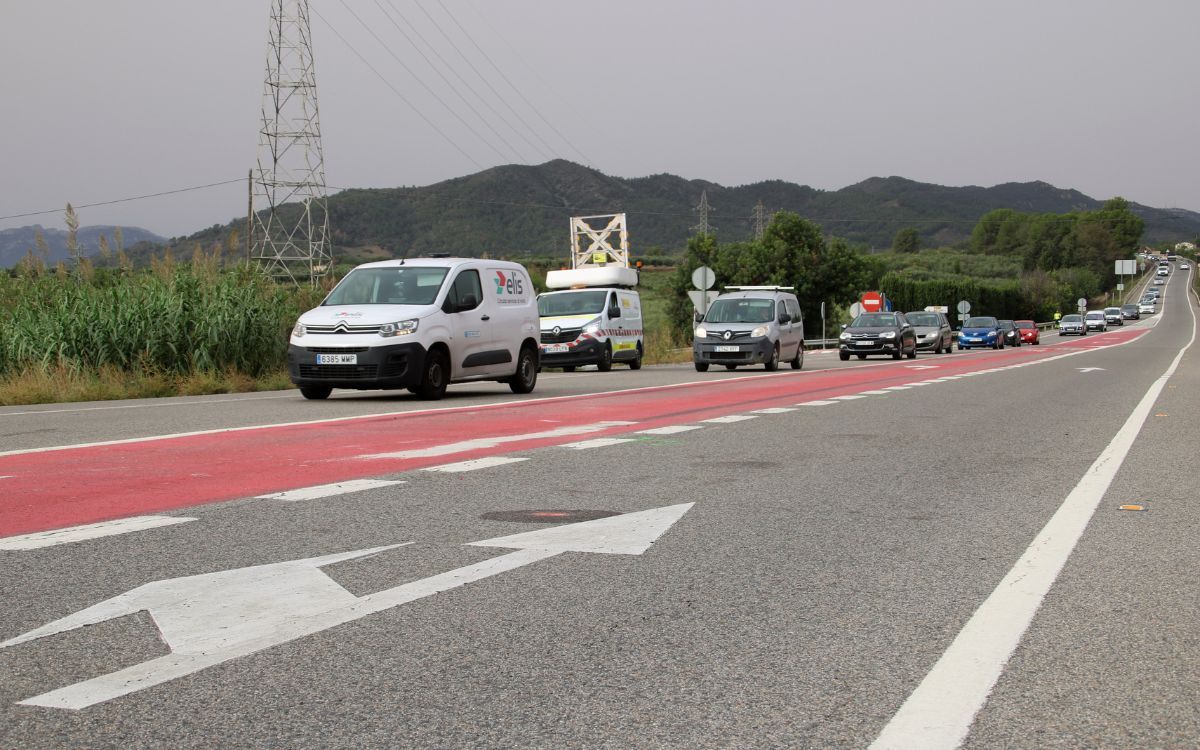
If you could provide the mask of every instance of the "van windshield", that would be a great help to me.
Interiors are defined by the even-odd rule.
[[[590,290],[543,294],[538,299],[539,317],[549,317],[588,314],[592,315],[599,314],[604,308],[608,294],[605,290]]]
[[[748,298],[727,298],[716,300],[709,309],[705,317],[705,323],[762,323],[771,321],[774,317],[775,303],[773,299]]]
[[[391,267],[359,268],[352,271],[339,283],[323,302],[321,306],[384,304],[417,305],[430,305],[434,302],[449,269],[442,267],[401,266]]]

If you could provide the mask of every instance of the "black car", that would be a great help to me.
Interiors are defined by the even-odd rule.
[[[915,359],[917,351],[917,338],[915,330],[909,323],[903,313],[895,312],[861,313],[849,326],[844,326],[839,339],[839,358],[844,361],[849,359],[852,354],[863,360],[870,354],[886,354],[898,359],[906,355],[911,359]]]
[[[998,320],[1004,339],[1004,345],[1017,347],[1021,345],[1021,338],[1013,320],[1002,320]]]
[[[1139,306],[1136,304],[1124,304],[1120,309],[1122,318],[1136,320],[1140,318]]]

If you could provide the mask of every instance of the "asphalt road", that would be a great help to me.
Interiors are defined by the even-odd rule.
[[[978,748],[1195,747],[1200,733],[1200,599],[1197,595],[1197,468],[1187,457],[1200,425],[1200,353],[1189,347],[1168,379],[1161,381],[1196,329],[1184,273],[1173,274],[1161,314],[1108,334],[1078,339],[1049,336],[1037,347],[859,363],[810,353],[803,372],[695,372],[688,367],[543,374],[533,398],[520,399],[493,385],[460,386],[433,409],[405,394],[339,394],[327,402],[306,402],[294,393],[0,409],[0,527],[30,486],[29,460],[49,461],[42,481],[65,489],[44,502],[80,506],[117,486],[96,458],[113,447],[41,450],[60,446],[349,417],[363,419],[124,444],[121,472],[133,483],[172,467],[149,466],[153,450],[176,445],[175,469],[209,461],[211,474],[233,487],[275,474],[220,454],[224,437],[268,451],[287,435],[299,451],[334,450],[355,428],[422,452],[475,433],[513,439],[424,458],[408,455],[356,476],[394,483],[294,502],[245,495],[180,506],[172,500],[191,491],[183,474],[140,502],[145,513],[195,521],[29,549],[0,548],[0,642],[156,581],[136,604],[96,615],[93,624],[0,648],[0,748],[115,747],[729,748],[934,747],[901,727],[900,715],[938,675],[963,696],[986,669],[984,656],[954,670],[953,650],[971,642],[970,624],[1010,579],[1036,579],[1040,563],[1023,561],[1045,527],[1061,546],[1060,513],[1090,489],[1097,499],[1026,628],[1013,625],[1014,649],[966,721],[966,738],[938,729],[940,746]],[[278,641],[145,688],[126,679],[118,696],[74,709],[20,703],[170,654],[222,652],[246,632]],[[599,530],[564,541],[497,540],[495,547],[468,544],[580,522],[634,520],[645,550],[613,553],[625,532]],[[175,579],[401,544],[289,578],[256,567],[240,590],[228,578]],[[353,595],[350,611],[397,587],[410,599],[287,639],[277,634],[319,621],[327,602]],[[526,415],[532,431],[560,428],[585,411],[587,419],[626,422],[584,434],[517,439],[502,415]],[[656,538],[635,512],[677,507]],[[992,616],[983,647],[1002,641],[1009,618]],[[962,712],[947,699],[934,705],[935,724]],[[476,470],[439,471],[462,460],[483,461]],[[1154,388],[1143,423],[1128,422]],[[1127,453],[1112,446],[1125,433],[1135,436]],[[1110,486],[1095,479],[1115,468]],[[513,567],[489,569],[503,556]]]

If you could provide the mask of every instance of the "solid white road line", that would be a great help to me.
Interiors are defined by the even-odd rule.
[[[701,420],[702,422],[707,423],[725,424],[739,422],[757,418],[755,415],[728,415],[709,419]]]
[[[525,441],[580,435],[600,431],[614,427],[632,425],[637,423],[621,421],[611,421],[589,424],[569,426],[538,432],[480,438],[418,449],[376,454],[367,454],[356,457],[362,459],[403,459],[436,457],[477,450],[494,448],[504,444]]]
[[[405,483],[400,480],[384,480],[362,479],[302,488],[257,496],[260,499],[270,499],[288,502],[310,500],[352,493],[396,485]]]
[[[701,425],[670,425],[662,427],[638,431],[638,434],[653,435],[670,435],[699,429],[703,429]]]
[[[1164,373],[1152,384],[1129,417],[1015,565],[964,626],[954,641],[872,744],[870,750],[954,750],[963,742],[1004,668],[1089,523],[1163,389],[1196,339],[1196,315],[1189,305],[1193,320],[1193,335]]]
[[[636,441],[631,438],[597,438],[588,440],[570,443],[562,444],[561,447],[578,450],[586,450],[596,448],[606,447]]]
[[[198,520],[190,517],[156,516],[150,515],[133,517],[70,527],[4,538],[0,538],[0,551],[23,551],[71,543],[183,523]]]
[[[426,467],[424,471],[431,471],[455,473],[479,470],[529,460],[524,457],[493,456],[430,467]]]
[[[882,389],[883,391],[890,392],[906,390],[911,389],[911,386],[904,385],[906,386],[893,386]]]

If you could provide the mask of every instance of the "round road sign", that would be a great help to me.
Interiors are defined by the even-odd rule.
[[[1077,301],[1077,306],[1081,309],[1085,309],[1087,305],[1087,298],[1079,298]]]
[[[971,309],[970,303],[966,300],[962,300],[957,303],[956,309],[959,314],[965,315],[969,313]]]
[[[703,290],[711,289],[715,283],[715,274],[712,269],[706,266],[702,266],[695,269],[691,277],[693,285],[696,289]]]
[[[855,302],[850,306],[849,311],[850,315],[854,318],[857,318],[863,311],[863,307],[860,302]]]
[[[883,309],[883,297],[878,291],[870,291],[863,293],[860,301],[863,311],[868,312],[877,312]]]

